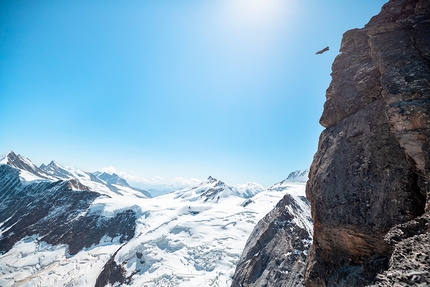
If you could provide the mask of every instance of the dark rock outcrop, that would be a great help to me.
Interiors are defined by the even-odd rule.
[[[111,257],[105,265],[102,271],[97,278],[96,282],[94,287],[103,287],[109,284],[114,287],[116,282],[116,284],[121,284],[125,282],[127,280],[125,268],[121,265],[116,263],[115,258],[118,252],[122,247],[122,245]]]
[[[19,154],[17,155],[12,151],[10,151],[6,156],[6,161],[9,166],[14,167],[18,169],[26,171],[37,176],[41,178],[45,178],[45,179],[49,178],[44,172],[32,163],[29,159],[25,158]]]
[[[385,236],[385,240],[394,248],[389,263],[389,269],[382,273],[377,275],[374,287],[405,286],[428,286],[430,282],[430,232],[430,214],[426,213],[425,215],[408,222],[393,227]]]
[[[102,195],[91,190],[76,180],[60,181],[53,182],[46,180],[21,183],[20,176],[21,169],[3,163],[0,167],[0,223],[0,228],[2,232],[0,236],[0,253],[4,254],[12,248],[15,243],[26,237],[36,236],[38,240],[54,245],[63,244],[68,244],[68,254],[74,255],[84,248],[88,248],[99,243],[102,237],[118,238],[120,242],[128,241],[134,236],[136,224],[136,212],[132,210],[126,210],[119,212],[112,217],[106,217],[99,212],[92,212],[90,207],[94,200]]]
[[[399,224],[415,226],[412,222],[429,212],[430,150],[430,2],[426,0],[392,0],[383,6],[380,14],[372,18],[364,28],[351,30],[344,34],[340,51],[332,66],[332,81],[327,91],[323,114],[320,123],[326,128],[321,134],[318,149],[311,167],[307,189],[307,196],[311,203],[314,226],[314,240],[307,261],[306,286],[362,286],[373,284],[380,286],[393,286],[395,279],[404,278],[404,284],[428,283],[429,258],[418,254],[427,254],[430,245],[427,224],[393,241],[393,235],[404,231]]]
[[[233,278],[232,287],[240,287],[263,286],[271,287],[280,286],[303,286],[303,276],[305,265],[306,254],[312,239],[312,235],[309,202],[303,197],[296,197],[289,194],[286,194],[273,210],[257,223],[246,244]]]

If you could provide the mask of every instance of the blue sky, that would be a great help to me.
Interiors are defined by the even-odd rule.
[[[323,128],[318,124],[330,79],[331,65],[338,52],[342,35],[348,29],[363,27],[386,1],[374,0],[347,1],[333,0],[322,1],[300,0],[217,0],[97,1],[87,0],[65,1],[5,1],[0,2],[0,154],[12,150],[29,158],[38,165],[54,159],[61,164],[92,171],[108,168],[147,181],[169,182],[173,179],[204,179],[211,175],[232,185],[252,181],[267,186],[283,180],[292,170],[308,168],[317,149],[318,137]],[[314,52],[330,45],[330,51],[318,56]]]

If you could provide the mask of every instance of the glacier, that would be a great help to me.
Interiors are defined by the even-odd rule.
[[[4,172],[0,174],[0,200],[3,210],[11,201],[11,190],[21,197],[30,197],[27,203],[30,207],[41,200],[30,196],[42,196],[50,185],[53,200],[60,202],[49,202],[59,208],[47,207],[49,212],[34,224],[56,221],[60,217],[64,232],[75,231],[70,226],[79,219],[82,234],[99,231],[100,239],[94,242],[78,244],[86,236],[71,233],[65,243],[59,239],[52,239],[52,231],[43,229],[26,229],[25,235],[9,247],[0,248],[0,286],[158,286],[230,286],[234,272],[248,238],[258,221],[274,208],[287,192],[294,196],[305,196],[305,171],[298,172],[299,180],[294,180],[294,176],[266,189],[254,183],[233,187],[212,177],[195,186],[181,189],[153,198],[148,194],[130,186],[120,179],[97,173],[84,172],[70,167],[64,167],[55,162],[37,167],[29,160],[10,152],[0,160],[0,167]],[[0,216],[0,247],[18,235],[10,231],[22,222],[25,211],[22,215]],[[68,198],[54,196],[56,191],[71,195],[78,194],[83,198],[79,209],[64,208]],[[309,222],[298,222],[297,224],[309,227]],[[71,246],[79,245],[71,253]],[[84,194],[92,194],[87,199]],[[20,210],[27,210],[25,205]]]

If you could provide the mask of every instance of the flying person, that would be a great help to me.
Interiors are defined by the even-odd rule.
[[[323,49],[316,52],[316,54],[321,54],[329,50],[329,46],[328,46]]]

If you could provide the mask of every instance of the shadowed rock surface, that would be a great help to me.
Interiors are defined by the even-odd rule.
[[[430,282],[430,233],[428,233],[430,226],[430,216],[428,212],[425,215],[409,222],[395,226],[386,234],[385,239],[394,249],[390,258],[389,269],[376,277],[376,283],[372,286],[376,287],[401,286],[429,286]]]
[[[130,280],[132,278],[126,278],[126,270],[120,265],[116,263],[115,258],[118,252],[122,247],[120,247],[112,256],[104,266],[103,270],[102,271],[97,278],[96,282],[94,287],[103,287],[109,284],[112,286],[123,283]]]
[[[318,149],[311,167],[307,189],[307,196],[311,203],[314,226],[313,245],[308,256],[305,278],[306,286],[363,286],[371,284],[378,286],[412,286],[429,286],[429,238],[426,220],[429,209],[430,153],[430,1],[416,0],[392,0],[383,6],[380,14],[372,18],[364,28],[351,30],[344,34],[339,54],[332,65],[332,81],[327,91],[323,114],[320,123],[326,128],[321,134]]]
[[[303,286],[304,281],[303,276],[305,265],[306,254],[312,239],[312,235],[309,202],[303,197],[296,197],[289,194],[286,194],[273,210],[262,219],[258,223],[249,237],[233,278],[232,287],[240,287],[263,286],[271,287],[282,286]]]
[[[60,181],[53,182],[47,180],[30,182],[20,181],[20,170],[14,166],[25,166],[17,160],[12,166],[5,164],[0,166],[0,219],[2,232],[0,236],[0,252],[3,254],[9,251],[15,243],[26,237],[37,236],[39,240],[53,245],[62,244],[68,244],[68,254],[74,255],[84,248],[88,248],[95,244],[98,244],[103,237],[118,238],[120,242],[128,241],[134,236],[136,224],[136,213],[132,210],[121,211],[109,218],[96,211],[92,213],[89,207],[101,194],[91,191],[76,180]]]

